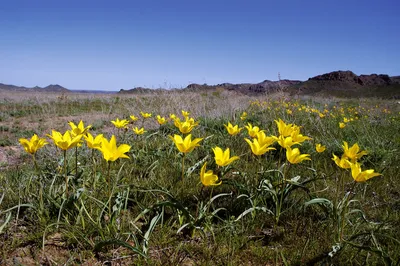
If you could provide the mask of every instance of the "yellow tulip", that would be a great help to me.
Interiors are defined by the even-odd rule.
[[[228,165],[234,161],[239,159],[239,156],[236,156],[230,157],[230,150],[228,147],[224,152],[220,147],[216,146],[218,147],[213,148],[213,150],[215,157],[216,164],[223,167]]]
[[[161,117],[160,115],[157,115],[156,120],[157,118],[157,122],[161,125],[165,124],[167,121],[165,117]]]
[[[174,126],[178,128],[180,127],[180,125],[181,121],[179,117],[173,116],[173,118],[171,118],[174,122]]]
[[[193,129],[193,128],[199,124],[198,122],[195,122],[193,118],[186,118],[184,122],[181,122],[179,118],[176,118],[174,122],[175,124],[178,128],[182,134],[186,134],[190,133]]]
[[[111,121],[111,123],[113,123],[116,128],[127,128],[127,126],[129,123],[129,121],[125,119],[121,120],[119,120],[118,117],[115,121]]]
[[[292,138],[293,142],[296,142],[300,143],[305,141],[306,140],[310,140],[311,138],[307,136],[305,136],[301,134],[300,133],[300,127],[296,126],[294,126],[290,135]]]
[[[132,121],[137,121],[138,119],[139,118],[134,115],[131,115],[130,117]]]
[[[260,131],[256,134],[255,138],[256,137],[260,145],[262,146],[266,145],[269,146],[276,142],[276,136],[266,136],[265,132],[264,131]]]
[[[206,167],[207,163],[206,163],[202,166],[200,174],[200,179],[203,185],[206,186],[216,186],[221,184],[222,182],[223,181],[218,182],[218,176],[214,174],[212,170],[206,171]]]
[[[299,142],[295,142],[291,136],[287,137],[283,137],[283,135],[278,136],[280,137],[273,136],[280,146],[286,149],[286,148],[290,148],[292,146],[296,144],[302,144]]]
[[[240,118],[242,121],[246,119],[247,117],[247,112],[243,112],[241,116],[240,117]]]
[[[318,143],[317,145],[316,143],[316,151],[319,153],[321,153],[325,151],[326,149],[326,147]]]
[[[311,155],[307,154],[300,154],[300,150],[297,148],[291,149],[289,146],[286,150],[286,155],[287,159],[290,163],[295,164],[299,163],[305,160],[312,160],[308,157]]]
[[[344,145],[342,145],[344,152],[344,156],[348,158],[353,162],[354,162],[362,157],[362,156],[367,154],[367,152],[365,151],[361,151],[360,153],[360,148],[356,142],[352,147],[348,148],[348,143],[344,141]]]
[[[116,140],[116,139],[114,135],[113,134],[109,142],[106,138],[103,138],[102,143],[100,150],[102,152],[103,156],[106,161],[114,161],[120,158],[128,158],[130,157],[125,154],[129,151],[131,147],[129,145],[125,144],[121,144],[121,145],[117,147]]]
[[[353,179],[357,182],[364,182],[373,177],[381,175],[382,174],[376,173],[375,173],[373,169],[371,169],[363,171],[362,172],[361,167],[357,162],[355,163],[350,163],[351,168],[351,172]]]
[[[290,124],[286,124],[283,120],[279,119],[278,121],[276,120],[274,120],[277,125],[279,134],[284,137],[290,136],[294,130],[298,128],[296,125]]]
[[[39,138],[35,133],[29,140],[24,138],[20,138],[19,141],[20,144],[24,147],[25,151],[33,155],[34,154],[41,148],[45,145],[49,143],[43,138]]]
[[[192,138],[191,134],[187,135],[184,140],[180,135],[176,135],[175,133],[174,137],[170,136],[169,136],[173,141],[180,152],[185,153],[191,152],[196,147],[201,145],[197,144],[203,139],[201,138],[197,138],[192,141],[191,136]]]
[[[181,112],[183,116],[183,117],[188,118],[190,114],[189,112],[182,110]]]
[[[74,122],[70,122],[67,124],[69,124],[71,128],[71,132],[72,136],[82,135],[86,134],[86,133],[91,127],[91,125],[84,127],[84,124],[82,120],[80,120],[80,121],[77,126],[76,124],[75,126]]]
[[[134,130],[133,131],[138,135],[141,135],[145,133],[146,132],[148,131],[145,131],[143,127],[139,129],[140,128],[136,127],[132,129]]]
[[[339,128],[343,129],[346,125],[345,123],[341,122],[339,124]]]
[[[347,158],[343,156],[340,158],[334,154],[333,153],[333,157],[332,159],[335,163],[335,164],[341,168],[346,169],[351,168],[350,162],[349,162]]]
[[[144,118],[148,118],[152,117],[152,114],[150,113],[140,112],[141,116]]]
[[[60,132],[53,130],[52,131],[52,135],[46,135],[48,136],[53,140],[54,144],[63,150],[67,150],[73,147],[77,146],[81,139],[82,135],[72,136],[71,135],[69,131],[66,131],[63,136]]]
[[[271,147],[270,146],[269,148],[267,144],[261,145],[260,144],[256,138],[254,138],[253,141],[248,140],[250,139],[245,139],[245,140],[249,145],[253,153],[253,154],[258,155],[262,155],[271,150],[275,150],[275,148]]]
[[[229,121],[228,124],[229,125],[224,125],[228,132],[228,134],[232,135],[233,136],[238,134],[243,128],[239,128],[238,125],[233,126]]]
[[[253,127],[249,122],[247,126],[245,126],[248,131],[249,136],[253,138],[255,138],[258,132],[260,132],[260,131],[259,127],[255,126]],[[261,131],[263,131],[262,129]]]
[[[86,141],[88,147],[92,149],[100,149],[101,147],[102,142],[104,137],[103,134],[100,134],[95,137],[95,138],[89,133],[86,134],[88,135],[84,135],[84,137]]]

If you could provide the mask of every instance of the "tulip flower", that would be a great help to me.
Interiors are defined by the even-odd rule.
[[[256,137],[258,141],[261,146],[267,145],[268,146],[272,145],[275,141],[276,143],[276,136],[266,136],[265,132],[264,131],[260,131],[256,134],[255,139]]]
[[[193,129],[193,128],[199,124],[198,122],[195,122],[193,118],[185,118],[187,119],[183,122],[179,121],[181,120],[177,118],[174,122],[175,124],[178,128],[182,134],[186,134],[190,133]]]
[[[251,149],[253,153],[253,154],[258,155],[262,155],[271,150],[275,150],[275,148],[271,147],[270,148],[267,144],[261,145],[260,144],[256,138],[254,138],[253,141],[248,140],[250,139],[245,139],[245,141],[249,144]]]
[[[278,121],[276,120],[274,120],[277,125],[279,134],[284,137],[290,136],[294,130],[296,130],[298,127],[296,125],[290,124],[286,124],[283,120],[279,119]]]
[[[146,132],[148,131],[145,131],[143,127],[139,129],[140,128],[136,127],[132,129],[134,130],[133,131],[138,135],[141,135],[145,133]]]
[[[183,139],[180,135],[176,135],[175,133],[174,137],[170,136],[169,136],[173,141],[180,152],[184,153],[184,154],[192,151],[196,147],[201,145],[197,144],[203,139],[201,138],[197,138],[192,141],[191,137],[193,136],[190,134],[185,137],[185,139]]]
[[[182,110],[181,112],[183,116],[183,117],[188,118],[190,114],[189,112]]]
[[[243,112],[241,116],[240,117],[240,118],[242,121],[246,119],[247,117],[247,112]]]
[[[286,155],[287,159],[290,163],[295,164],[299,163],[305,160],[312,160],[308,157],[311,155],[307,154],[300,154],[300,150],[297,148],[291,149],[289,146],[286,150]]]
[[[70,131],[66,131],[63,136],[60,132],[53,130],[52,131],[52,135],[46,135],[48,136],[52,139],[55,145],[63,150],[64,158],[64,164],[63,169],[64,167],[65,187],[65,194],[67,198],[69,196],[68,189],[68,185],[67,164],[67,160],[66,151],[71,148],[76,146],[80,143],[82,135],[72,136],[71,137]]]
[[[335,163],[335,164],[341,168],[346,169],[351,168],[351,165],[348,159],[349,158],[347,158],[343,156],[340,158],[334,154],[333,153],[333,157],[332,159]]]
[[[138,120],[138,117],[134,116],[136,115],[131,115],[130,117],[133,122]]]
[[[157,122],[161,125],[165,124],[167,121],[165,117],[161,117],[160,115],[157,115],[156,120],[157,118]]]
[[[206,167],[207,163],[206,163],[202,166],[200,174],[200,179],[203,185],[206,186],[217,186],[221,184],[222,182],[223,181],[218,182],[218,176],[214,174],[212,170],[206,171]]]
[[[102,142],[104,137],[103,134],[100,134],[95,137],[94,137],[89,133],[86,134],[88,135],[84,135],[84,137],[86,141],[88,147],[92,149],[96,149],[100,150]]]
[[[319,153],[321,153],[325,151],[326,149],[326,147],[318,143],[317,145],[316,143],[316,151]]]
[[[121,120],[119,120],[118,117],[115,121],[111,121],[111,123],[113,123],[115,127],[119,129],[122,128],[127,128],[127,126],[129,123],[129,121],[125,119]]]
[[[365,151],[360,151],[360,148],[356,142],[352,147],[348,148],[348,143],[344,141],[344,145],[342,145],[344,152],[344,156],[350,159],[350,161],[354,163],[354,162],[362,157],[362,156],[367,154],[367,152]]]
[[[152,117],[152,114],[150,113],[140,112],[141,116],[144,118],[148,118]]]
[[[228,132],[228,134],[232,135],[233,136],[238,134],[243,128],[239,128],[238,125],[233,126],[229,121],[228,124],[229,125],[224,125]]]
[[[181,120],[179,119],[181,118],[174,116],[176,115],[172,115],[170,116],[171,118],[174,122],[174,126],[178,128],[180,127]]]
[[[286,148],[290,148],[292,146],[296,144],[302,144],[299,142],[295,142],[292,137],[283,137],[283,135],[278,136],[280,137],[273,136],[280,146],[286,149]]]
[[[39,138],[35,133],[29,140],[24,138],[20,138],[19,141],[19,142],[23,147],[26,152],[31,154],[34,155],[37,151],[38,150],[48,143],[44,138]]]
[[[339,124],[339,128],[343,129],[346,125],[345,123],[341,122]]]
[[[255,126],[253,127],[249,122],[247,126],[245,126],[248,131],[249,136],[253,138],[255,138],[257,134],[260,130],[259,127]]]
[[[305,141],[306,140],[310,140],[311,138],[307,136],[305,136],[301,134],[300,133],[300,127],[296,126],[294,126],[290,135],[292,138],[293,142],[296,142],[300,143]]]
[[[113,134],[109,142],[106,138],[103,138],[102,143],[100,150],[102,152],[103,156],[106,161],[114,161],[120,158],[130,158],[125,153],[129,151],[131,147],[132,146],[130,146],[126,144],[121,144],[118,148],[116,142],[116,138]]]
[[[71,148],[76,146],[80,142],[82,135],[72,136],[71,135],[69,131],[66,131],[63,136],[60,132],[53,130],[52,131],[52,135],[46,135],[48,136],[53,140],[54,144],[60,148],[65,151]]]
[[[376,173],[375,173],[373,169],[371,169],[363,171],[361,170],[361,166],[357,162],[355,163],[350,163],[351,168],[351,172],[353,179],[357,182],[364,182],[373,177],[381,175],[382,174]]]
[[[230,157],[230,150],[228,147],[224,152],[220,147],[216,146],[218,147],[213,148],[213,150],[215,157],[216,164],[223,167],[228,165],[234,161],[239,159],[239,156],[236,156]]]
[[[86,127],[84,127],[84,124],[82,120],[81,119],[77,126],[72,121],[68,123],[70,125],[71,129],[72,136],[82,135],[86,134],[86,133],[92,126],[90,125]]]

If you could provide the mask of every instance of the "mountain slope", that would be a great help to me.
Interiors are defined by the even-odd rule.
[[[394,77],[390,77],[387,75],[370,74],[372,75],[361,75],[359,76],[350,71],[335,71],[310,78],[306,81],[289,87],[287,91],[292,94],[301,95],[330,96],[343,97],[370,97],[393,98],[400,99],[400,79],[398,76]]]
[[[52,84],[42,88],[43,87],[38,87],[38,86],[31,88],[21,86],[9,85],[0,83],[0,91],[4,91],[23,92],[69,92],[71,91],[57,84],[54,85]]]

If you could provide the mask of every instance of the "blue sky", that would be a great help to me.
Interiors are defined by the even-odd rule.
[[[59,84],[69,89],[104,90],[128,89],[139,86],[154,88],[163,87],[170,88],[185,87],[190,83],[202,83],[213,84],[224,83],[259,82],[266,79],[277,80],[279,72],[282,79],[294,79],[305,80],[313,76],[337,70],[351,70],[357,74],[385,73],[391,75],[400,75],[400,0],[363,1],[347,0],[327,1],[323,0],[241,1],[201,0],[85,1],[3,0],[0,7],[0,83],[19,85],[30,87]]]

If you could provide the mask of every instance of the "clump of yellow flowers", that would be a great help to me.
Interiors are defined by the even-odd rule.
[[[346,141],[344,141],[342,146],[343,150],[343,154],[340,158],[334,154],[332,159],[338,167],[345,169],[351,169],[351,174],[355,182],[364,182],[372,178],[382,174],[377,173],[372,169],[362,171],[360,165],[358,161],[362,156],[367,155],[367,151],[362,151],[357,143],[350,147]]]
[[[278,128],[279,136],[273,136],[275,135],[268,136],[265,134],[265,130],[261,130],[258,126],[252,126],[249,122],[246,127],[249,135],[253,138],[252,140],[245,138],[245,140],[249,145],[253,154],[260,156],[271,150],[275,150],[277,148],[271,147],[276,141],[282,148],[286,149],[286,157],[289,162],[293,164],[299,163],[305,160],[310,160],[309,154],[301,154],[299,148],[292,148],[293,145],[300,144],[305,141],[312,138],[305,136],[300,133],[300,127],[293,124],[286,124],[283,120],[279,119],[280,120],[274,120]]]

